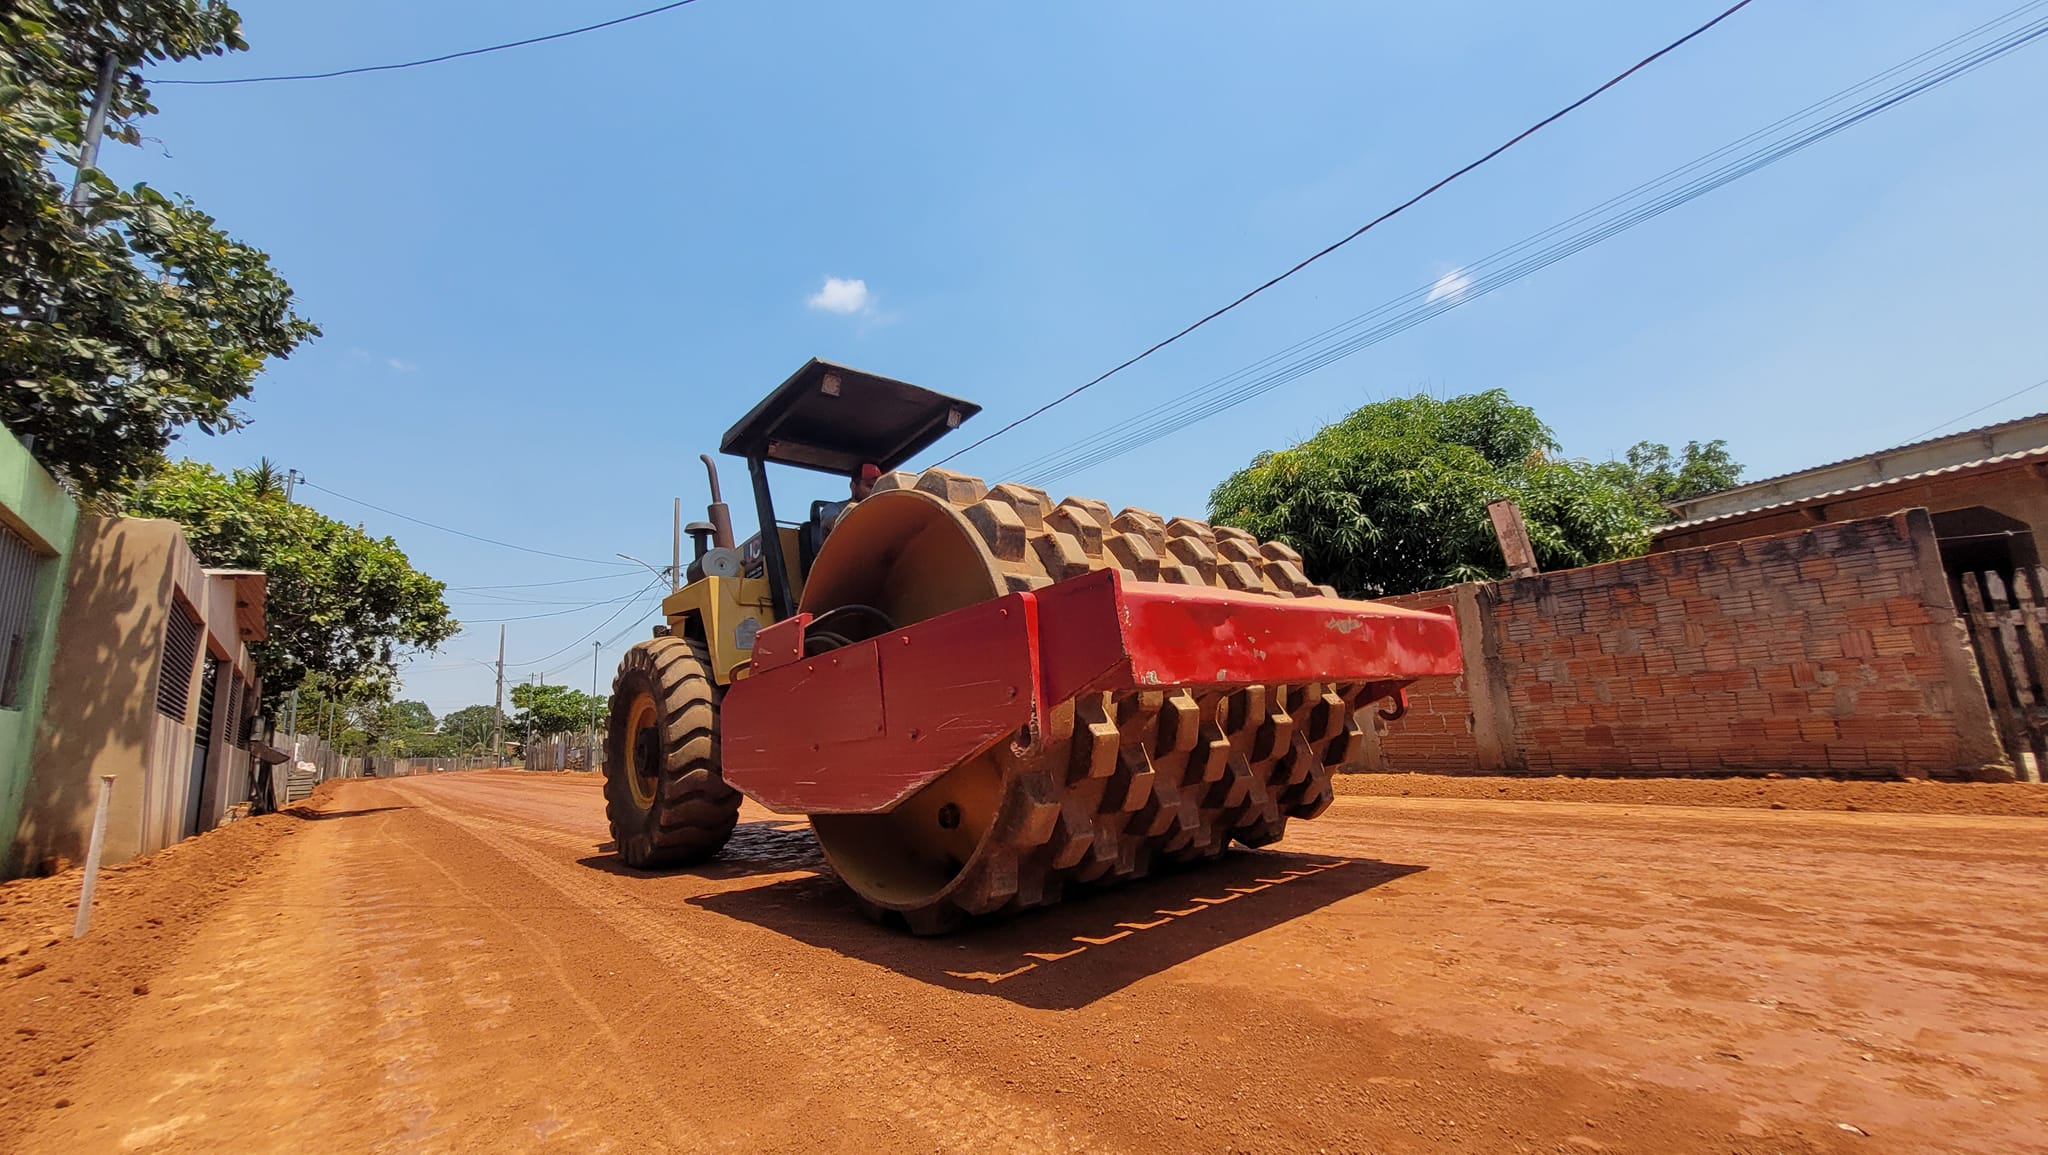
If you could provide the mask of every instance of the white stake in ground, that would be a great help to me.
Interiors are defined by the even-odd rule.
[[[114,775],[101,775],[101,784],[89,844],[74,930],[74,938],[82,937],[88,930],[92,902],[102,855],[103,843],[111,793],[115,779]]]

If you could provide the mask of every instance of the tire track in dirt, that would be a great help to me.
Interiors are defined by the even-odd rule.
[[[541,852],[534,843],[590,853],[590,841],[564,832],[520,826],[443,806],[428,790],[404,790],[428,815],[466,831],[572,902],[602,916],[603,920],[766,1034],[788,1040],[791,1052],[815,1059],[799,1077],[827,1092],[843,1087],[823,1071],[862,1071],[866,1093],[886,1098],[902,1120],[919,1128],[937,1149],[967,1152],[1103,1150],[1106,1145],[1096,1136],[1075,1134],[1072,1122],[994,1090],[968,1074],[906,1050],[896,1038],[861,1019],[832,1008],[824,999],[754,968],[731,962],[744,954],[730,943],[694,945],[672,909],[656,911],[622,893],[588,869]],[[721,920],[722,936],[754,934],[742,924]]]
[[[528,956],[544,967],[565,1001],[576,1009],[593,1033],[600,1037],[624,1068],[633,1066],[638,1056],[631,1042],[619,1034],[601,1008],[584,994],[584,980],[567,966],[561,944],[552,936],[541,932],[499,907],[462,880],[460,873],[438,859],[435,851],[443,846],[439,841],[404,835],[400,837],[417,861],[439,875],[448,891],[502,924],[529,949]],[[702,1133],[716,1121],[678,1108],[676,1100],[655,1096],[650,1105],[676,1150],[686,1148],[692,1135]],[[398,1149],[414,1151],[413,1145]]]

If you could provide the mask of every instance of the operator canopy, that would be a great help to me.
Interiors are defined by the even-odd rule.
[[[814,358],[761,401],[724,435],[721,452],[852,477],[866,464],[884,472],[893,470],[980,411],[980,406],[922,387]]]

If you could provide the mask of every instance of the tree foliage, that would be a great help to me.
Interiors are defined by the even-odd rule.
[[[1718,441],[1701,450],[1689,445],[1685,464],[1703,463],[1689,475],[1663,458],[1668,475],[1654,473],[1657,458],[1595,464],[1563,458],[1553,432],[1526,406],[1515,404],[1501,389],[1446,399],[1416,396],[1368,404],[1290,449],[1262,453],[1215,488],[1210,501],[1212,520],[1285,542],[1300,552],[1312,577],[1350,596],[1383,596],[1504,575],[1504,561],[1486,509],[1488,502],[1507,497],[1520,504],[1541,567],[1557,570],[1635,555],[1647,547],[1649,525],[1664,518],[1656,502],[1683,483],[1699,482],[1715,467],[1736,470]]]
[[[519,684],[511,688],[512,703],[519,713],[507,725],[508,736],[517,738],[530,733],[537,737],[568,733],[584,733],[591,726],[593,717],[601,730],[606,723],[608,701],[566,686]]]
[[[1634,484],[1644,499],[1658,507],[1658,520],[1664,520],[1663,504],[1686,500],[1735,486],[1740,482],[1742,468],[1727,451],[1725,440],[1707,442],[1689,441],[1677,459],[1667,445],[1645,441],[1628,450],[1627,465],[1634,477]]]
[[[295,313],[293,292],[261,250],[235,240],[192,203],[142,184],[119,189],[97,167],[82,172],[83,207],[74,212],[58,174],[78,166],[101,59],[111,53],[116,65],[104,139],[132,145],[141,142],[140,120],[155,111],[140,71],[144,65],[241,50],[239,15],[216,0],[11,0],[0,7],[0,421],[17,434],[36,437],[36,457],[88,494],[125,492],[158,465],[172,437],[193,425],[210,434],[241,425],[233,409],[270,358],[283,358],[319,329]]]
[[[388,702],[402,651],[434,649],[460,628],[443,600],[444,584],[414,569],[397,543],[324,515],[309,506],[287,502],[274,488],[266,492],[254,470],[225,475],[208,465],[188,460],[166,465],[127,500],[126,512],[134,516],[170,518],[181,524],[194,552],[206,566],[259,568],[268,575],[266,600],[269,640],[257,646],[267,704],[311,678],[343,703]]]
[[[472,753],[488,751],[497,717],[495,709],[489,705],[474,705],[452,711],[440,720],[441,734],[448,739],[454,753]]]

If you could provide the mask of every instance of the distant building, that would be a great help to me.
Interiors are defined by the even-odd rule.
[[[2039,543],[2048,532],[2048,413],[1930,439],[1757,481],[1670,505],[1678,520],[1654,530],[1652,552],[1666,552],[1809,528],[1815,525],[1886,515],[1908,507],[1929,509],[1944,568],[1954,582],[1964,573],[1998,572],[2009,580],[2015,568],[2031,569],[2042,562]]]

